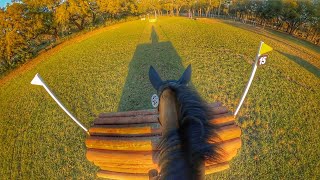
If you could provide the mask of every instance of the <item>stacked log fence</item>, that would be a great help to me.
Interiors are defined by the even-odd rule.
[[[113,179],[149,179],[148,172],[154,169],[160,170],[158,166],[158,146],[161,136],[161,127],[158,121],[159,116],[157,110],[144,110],[110,113],[102,113],[94,120],[93,125],[89,130],[90,136],[87,137],[86,142],[87,151],[86,158],[100,168],[97,174],[97,177]],[[241,138],[240,140],[241,130],[235,123],[234,116],[220,102],[210,104],[214,113],[214,117],[209,121],[219,127],[217,131],[219,138],[212,139],[221,149],[222,156],[218,162],[214,163],[206,162],[205,174],[209,174],[221,171],[229,168],[229,161],[236,155],[238,150],[241,146]]]

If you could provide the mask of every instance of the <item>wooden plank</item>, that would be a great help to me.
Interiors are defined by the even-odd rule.
[[[135,124],[154,123],[158,123],[158,114],[154,115],[142,115],[131,117],[117,117],[99,118],[99,117],[94,120],[94,125],[124,125]],[[224,119],[229,121],[227,122],[234,121],[234,116],[231,114],[227,112],[228,113],[213,115],[213,119],[209,120],[213,123],[216,124],[221,124],[218,122],[219,123],[215,123],[220,120],[217,119]]]
[[[221,160],[222,159],[224,161],[228,161],[232,159],[233,157],[237,155],[238,149],[240,149],[241,145],[241,141],[240,137],[238,138],[236,138],[218,143],[219,149],[220,147],[222,151],[219,152],[222,154]]]
[[[155,135],[157,134],[150,134],[155,136],[147,136],[127,137],[117,137],[95,136],[90,136],[86,139],[85,143],[88,148],[102,149],[113,150],[124,150],[139,151],[143,151],[158,150],[157,147],[159,140],[160,142],[161,135],[157,136]],[[237,138],[241,135],[241,131],[239,127],[234,124],[233,124],[226,126],[222,127],[216,131],[216,132],[219,137],[219,139],[215,138],[212,138],[211,141],[216,142],[225,141],[231,139]]]
[[[129,111],[125,112],[107,113],[102,113],[94,120],[94,124],[97,125],[110,124],[114,125],[115,124],[128,124],[149,123],[156,123],[158,122],[158,118],[159,116],[157,110],[151,109],[149,110]],[[210,107],[212,107],[212,110],[215,116],[219,116],[219,115],[228,113],[228,111],[227,107],[222,106],[218,103],[219,107],[218,105],[213,103],[214,104],[210,104]]]
[[[112,137],[94,136],[90,136],[86,139],[85,143],[88,149],[89,148],[101,149],[112,150],[125,150],[140,151],[144,151],[157,150],[157,144],[159,143],[160,137],[161,136],[137,137],[134,138],[130,137]]]
[[[110,124],[96,125],[92,126],[89,130],[90,135],[97,135],[102,136],[100,135],[109,136],[118,136],[116,135],[123,136],[127,135],[130,136],[146,136],[146,134],[161,134],[161,128],[160,124],[158,122],[154,123],[133,124]],[[210,122],[218,126],[224,126],[229,125],[234,123],[234,117],[229,115],[227,115],[221,114],[223,115],[218,118],[210,120]],[[133,119],[129,120],[132,121]]]
[[[134,164],[138,165],[139,164],[143,164],[149,167],[151,166],[149,165],[156,165],[158,160],[157,155],[157,151],[127,151],[104,150],[99,149],[88,149],[86,155],[87,159],[90,161],[96,162],[94,163],[99,166],[104,166],[107,164],[130,164],[130,165]]]
[[[210,120],[210,122],[218,126],[224,126],[232,124],[236,121],[235,120],[234,116],[229,114],[230,113],[225,113],[227,114],[222,114],[218,117],[214,117],[216,118]]]
[[[114,167],[121,168],[128,168],[128,169],[132,167],[139,169],[150,169],[148,170],[155,169],[159,169],[157,163],[149,164],[135,164],[128,162],[130,163],[124,163],[120,162],[116,163],[118,162],[109,163],[101,161],[93,161],[93,162],[96,166],[103,167],[111,167],[116,168]],[[144,173],[148,172],[149,171],[145,171]],[[109,169],[104,169],[107,170]],[[131,172],[133,171],[128,171]]]
[[[104,117],[100,117],[95,119],[94,122],[95,125],[108,124],[133,124],[150,123],[154,123],[158,122],[158,119],[159,115],[157,114],[141,114],[143,115],[129,116],[120,116]]]
[[[151,169],[157,167],[158,157],[158,151],[134,151],[128,150],[124,151],[110,150],[92,149],[88,149],[86,154],[87,160],[94,162],[98,166],[106,166],[109,164],[120,164],[123,168],[128,168],[135,165],[143,165]],[[219,162],[226,162],[230,160],[237,154],[237,150],[241,147],[241,141],[239,137],[234,139],[230,140],[219,143],[218,144],[222,151],[219,152],[223,154]],[[210,162],[206,162],[206,165],[210,165],[215,164]]]
[[[99,135],[100,136],[144,136],[153,134],[156,135],[160,135],[161,133],[161,127],[159,123],[145,123],[143,124],[133,124],[113,125],[96,125],[92,126],[89,130],[90,135],[93,136]]]
[[[100,166],[100,169],[103,170],[111,171],[115,172],[132,173],[132,172],[137,173],[146,173],[153,169],[154,168],[148,168],[148,167],[146,168],[134,166],[128,167],[126,168],[122,166],[118,167],[110,166],[111,165],[108,165],[104,166]],[[157,170],[159,171],[160,169],[158,168]]]
[[[149,180],[149,175],[146,173],[133,173],[117,172],[105,170],[99,170],[97,174],[98,177],[102,178],[117,179],[136,180]],[[224,162],[224,163],[217,164],[210,166],[206,167],[205,172],[206,175],[209,174],[216,172],[218,172],[229,168],[229,166],[228,162]]]
[[[146,134],[161,134],[161,128],[160,124],[158,122],[154,123],[133,124],[110,124],[96,125],[92,126],[89,130],[90,135],[97,135],[102,136],[100,135],[111,136],[123,135],[134,136],[146,136]],[[222,114],[219,118],[214,119],[210,120],[210,122],[218,126],[224,126],[229,125],[234,123],[234,117],[229,115]]]
[[[228,140],[233,139],[239,137],[240,137],[241,133],[241,129],[235,124],[229,124],[231,125],[224,126],[219,128],[216,132],[219,137],[220,138],[211,138],[211,141],[214,142],[219,142]]]

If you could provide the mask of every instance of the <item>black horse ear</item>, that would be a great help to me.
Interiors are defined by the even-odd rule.
[[[181,84],[185,84],[189,83],[189,82],[191,79],[191,72],[192,74],[191,63],[184,72],[180,79],[177,81]]]
[[[162,81],[160,77],[156,71],[152,66],[150,66],[149,73],[149,79],[153,87],[157,90],[159,89],[162,84]]]

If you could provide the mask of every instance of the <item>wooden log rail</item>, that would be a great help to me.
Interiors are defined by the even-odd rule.
[[[86,140],[87,153],[86,154],[87,159],[101,168],[97,174],[98,177],[114,179],[149,179],[148,171],[154,169],[159,169],[158,165],[158,156],[159,150],[157,147],[161,137],[161,127],[157,120],[159,116],[157,110],[141,110],[134,111],[111,113],[101,113],[94,121],[93,126],[89,129],[90,135]],[[222,155],[221,159],[215,163],[206,162],[206,168],[205,173],[209,174],[224,170],[229,168],[229,161],[236,155],[238,150],[241,146],[241,138],[240,140],[241,131],[239,127],[235,124],[233,115],[221,103],[217,102],[210,105],[214,113],[214,118],[209,121],[219,127],[217,131],[219,138],[212,139],[212,142],[218,144]]]

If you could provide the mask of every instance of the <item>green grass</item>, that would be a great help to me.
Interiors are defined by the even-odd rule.
[[[234,111],[251,71],[251,63],[256,53],[260,39],[274,48],[269,57],[266,65],[259,67],[251,89],[237,120],[242,130],[242,146],[237,156],[232,160],[230,169],[207,177],[211,179],[320,179],[320,122],[320,81],[319,72],[320,64],[318,52],[271,34],[262,34],[220,22],[208,20],[197,21],[181,18],[163,18],[153,24],[142,21],[137,21],[121,24],[69,44],[41,60],[35,65],[28,65],[0,80],[0,139],[0,179],[94,179],[97,168],[85,159],[85,135],[53,101],[43,88],[29,85],[33,77],[38,71],[48,84],[60,98],[65,105],[88,127],[98,113],[124,110],[152,108],[149,100],[154,91],[149,82],[147,74],[149,65],[153,65],[164,79],[177,79],[188,64],[192,64],[193,71],[192,82],[202,96],[208,101],[222,101],[230,110]]]

